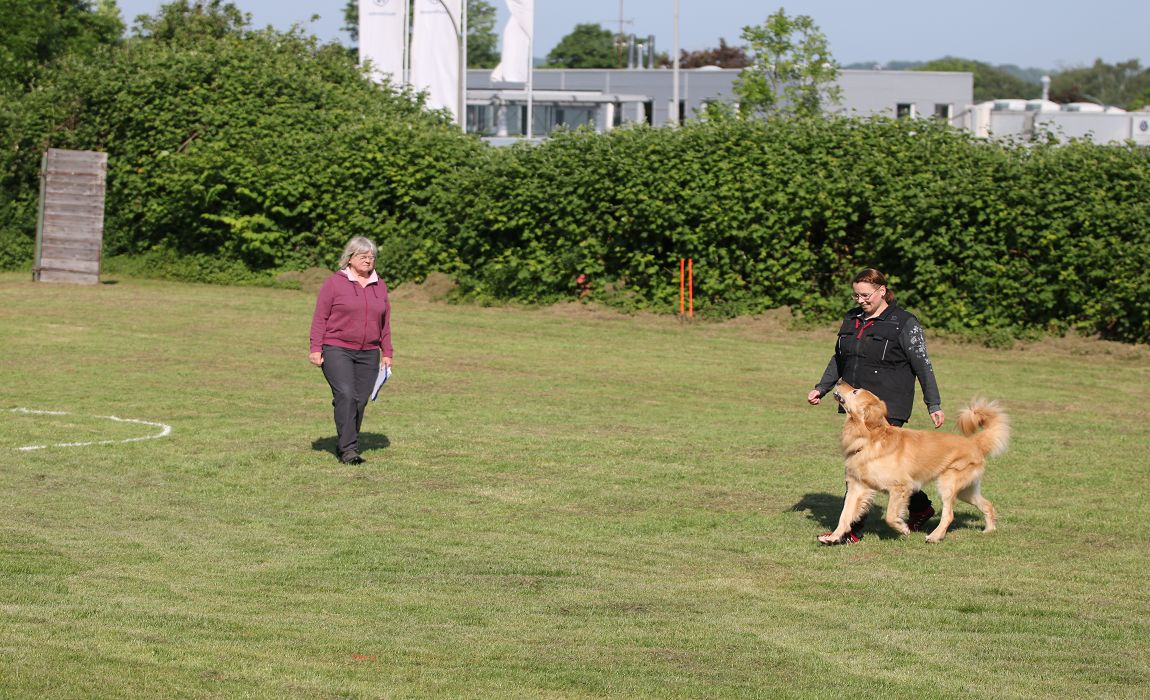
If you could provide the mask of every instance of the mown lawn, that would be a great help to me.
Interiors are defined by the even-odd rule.
[[[1003,401],[1016,431],[1010,452],[990,465],[983,491],[1000,510],[1000,531],[983,536],[980,515],[966,504],[942,545],[897,537],[872,516],[870,534],[860,545],[823,549],[814,539],[836,521],[843,488],[835,409],[803,401],[833,347],[833,331],[793,331],[770,319],[684,324],[671,317],[626,317],[575,306],[544,309],[484,308],[431,303],[401,289],[395,301],[396,373],[364,421],[365,466],[347,467],[336,462],[328,387],[306,358],[312,296],[297,291],[199,286],[121,278],[95,287],[38,284],[0,274],[0,321],[5,343],[0,368],[0,695],[7,697],[458,697],[469,698],[688,697],[1139,698],[1150,692],[1150,544],[1146,487],[1150,469],[1150,349],[1086,342],[1051,342],[1008,351],[937,342],[930,345],[952,431],[959,406],[977,393]],[[926,425],[921,403],[911,426]]]

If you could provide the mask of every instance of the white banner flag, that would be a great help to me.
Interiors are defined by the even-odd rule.
[[[531,68],[532,59],[530,55],[532,43],[533,29],[534,0],[505,0],[510,16],[504,30],[502,39],[501,61],[491,73],[491,82],[525,83],[528,81],[528,72]]]
[[[405,44],[407,0],[358,0],[359,19],[358,30],[358,55],[360,64],[370,60],[372,67],[372,79],[378,83],[388,78],[394,86],[400,87],[403,81],[404,55]]]
[[[428,92],[428,106],[433,109],[445,108],[457,116],[460,90],[460,39],[459,30],[462,13],[461,0],[415,0],[411,56],[411,84],[416,90]]]

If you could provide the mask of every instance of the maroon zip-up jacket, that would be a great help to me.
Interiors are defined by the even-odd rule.
[[[355,350],[380,349],[383,357],[393,357],[390,327],[390,303],[386,285],[374,271],[367,287],[362,287],[344,270],[333,273],[325,282],[319,291],[310,330],[310,352],[320,352],[324,344]]]

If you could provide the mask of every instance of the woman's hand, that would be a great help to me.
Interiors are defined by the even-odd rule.
[[[319,351],[315,352],[311,352],[308,357],[309,361],[314,365],[318,367],[322,366],[324,361],[323,359],[322,352]]]
[[[812,405],[818,405],[821,400],[821,396],[818,390],[816,389],[808,393],[807,398],[808,402]]]
[[[932,421],[936,429],[942,426],[945,418],[943,410],[939,410],[930,414]]]
[[[384,366],[391,367],[392,363],[392,357],[381,357],[381,368]]]

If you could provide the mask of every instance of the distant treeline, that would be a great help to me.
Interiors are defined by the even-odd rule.
[[[994,66],[983,62],[961,58],[948,57],[927,62],[894,61],[879,67],[885,70],[924,70],[969,72],[973,74],[973,98],[976,103],[996,99],[1034,99],[1042,96],[1041,80],[1045,76],[1050,77],[1049,99],[1059,103],[1090,102],[1134,110],[1150,104],[1150,68],[1143,68],[1137,58],[1112,65],[1097,59],[1092,65],[1054,70],[1023,68],[1010,64]],[[872,69],[876,67],[874,63],[854,63],[846,68]]]

